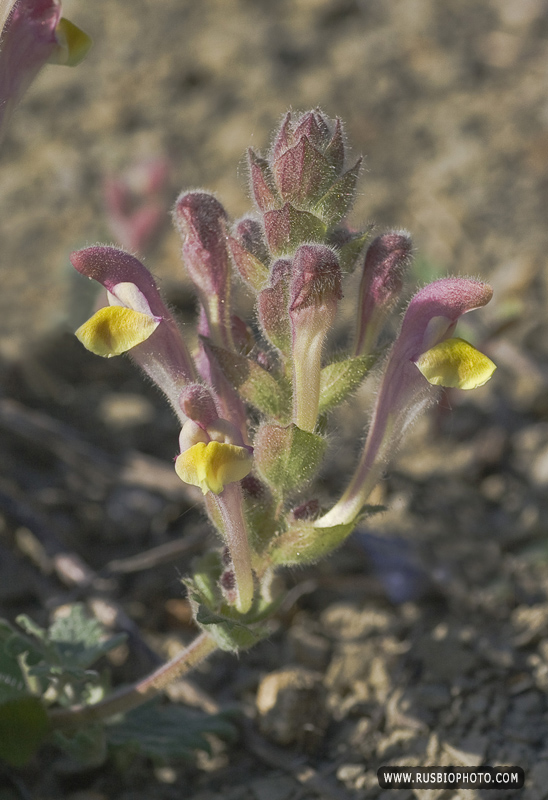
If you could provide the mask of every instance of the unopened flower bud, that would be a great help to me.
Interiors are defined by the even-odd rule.
[[[182,241],[182,252],[183,262],[197,290],[208,319],[211,338],[215,343],[228,349],[233,348],[230,319],[230,262],[227,244],[227,215],[223,207],[214,196],[203,192],[188,192],[181,195],[177,200],[174,216]]]
[[[278,207],[280,203],[280,199],[276,191],[274,179],[267,160],[258,155],[251,147],[248,151],[248,158],[251,186],[254,198],[259,209],[262,212]]]
[[[255,291],[260,291],[266,284],[268,280],[268,265],[270,258],[262,226],[257,220],[250,218],[243,218],[234,228],[233,235],[229,237],[229,245],[234,263],[242,279]]]
[[[336,256],[330,248],[322,245],[304,245],[298,249],[293,260],[290,301],[290,312],[292,317],[297,313],[311,307],[315,309],[331,307],[336,308],[337,301],[342,298],[341,270]]]
[[[355,351],[356,355],[370,354],[375,344],[386,316],[398,300],[403,287],[403,278],[410,263],[412,243],[408,233],[395,231],[376,237],[371,244],[366,253],[359,293]]]
[[[289,294],[289,284],[292,267],[291,261],[284,259],[278,259],[272,268],[269,286],[258,294],[258,310],[259,320],[263,331],[268,340],[285,355],[289,354],[291,347],[291,332],[288,312]]]
[[[318,110],[304,113],[293,120],[290,113],[285,117],[272,149],[270,167],[276,183],[277,190],[283,201],[289,201],[300,209],[311,211],[330,227],[349,211],[354,199],[361,159],[343,175],[346,156],[341,120],[331,120]]]
[[[319,500],[314,498],[303,503],[296,507],[292,511],[292,517],[296,520],[308,520],[313,519],[318,515],[320,507]]]
[[[334,321],[338,302],[342,296],[340,267],[336,256],[330,248],[322,245],[303,245],[297,251],[293,260],[290,290],[289,307],[292,335],[294,423],[304,430],[313,431],[317,420],[319,405],[321,360],[324,341]]]
[[[179,400],[180,406],[187,417],[205,428],[216,420],[219,415],[211,391],[206,387],[200,384],[191,384],[182,390]]]

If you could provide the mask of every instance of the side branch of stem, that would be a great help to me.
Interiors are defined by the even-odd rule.
[[[83,705],[60,709],[54,709],[48,713],[52,729],[64,729],[77,728],[90,723],[107,719],[117,714],[124,713],[143,704],[164,690],[172,681],[188,672],[214,652],[217,646],[213,639],[206,633],[202,633],[185,649],[145,678],[130,686],[122,688],[95,705]]]

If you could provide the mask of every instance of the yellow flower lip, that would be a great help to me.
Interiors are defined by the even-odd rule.
[[[497,366],[490,359],[464,340],[459,338],[450,338],[436,345],[422,354],[415,363],[427,381],[433,385],[470,390],[484,385],[492,376]]]
[[[160,318],[122,306],[108,306],[99,310],[85,323],[77,330],[75,335],[86,348],[95,354],[104,357],[110,357],[122,354],[148,339],[160,324]]]
[[[252,459],[248,448],[217,441],[211,441],[206,444],[200,441],[179,455],[175,463],[175,469],[178,476],[182,481],[199,487],[204,495],[209,491],[218,494],[222,492],[226,484],[239,481],[250,473],[252,465]]]

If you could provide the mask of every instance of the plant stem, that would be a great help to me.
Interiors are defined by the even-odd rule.
[[[91,705],[83,705],[53,710],[48,713],[50,724],[53,729],[66,729],[75,728],[106,719],[117,714],[124,713],[146,702],[164,690],[172,681],[186,673],[201,662],[217,649],[217,645],[208,634],[202,632],[191,644],[172,659],[145,678],[130,686],[121,688],[97,704]]]

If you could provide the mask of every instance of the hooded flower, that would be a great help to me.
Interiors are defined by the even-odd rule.
[[[205,428],[189,418],[183,427],[180,438],[181,453],[178,457],[175,464],[176,473],[183,482],[199,487],[205,496],[209,491],[218,496],[224,489],[226,484],[238,482],[248,475],[252,466],[252,448],[245,445],[238,429],[227,420],[219,419],[212,422]]]
[[[468,389],[483,385],[495,371],[495,364],[462,339],[451,338],[460,315],[489,303],[493,291],[487,284],[464,278],[446,278],[426,286],[413,297],[406,312],[399,335],[389,355],[379,389],[365,446],[356,471],[348,488],[336,505],[315,524],[319,527],[327,527],[350,522],[359,514],[389,457],[397,448],[407,430],[420,412],[437,399],[440,385]]]
[[[80,273],[102,284],[107,291],[109,305],[101,309],[79,328],[76,335],[86,348],[101,356],[110,357],[129,351],[136,362],[164,392],[183,421],[187,419],[178,403],[182,388],[196,378],[194,365],[175,322],[162,299],[153,278],[145,267],[134,256],[112,247],[95,246],[74,252],[71,256],[72,264]]]

